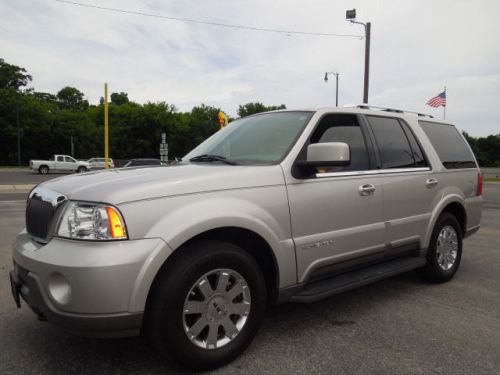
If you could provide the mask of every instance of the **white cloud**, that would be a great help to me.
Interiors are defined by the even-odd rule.
[[[269,104],[286,104],[289,108],[332,105],[335,100],[334,81],[322,82],[325,70],[338,70],[340,74],[340,104],[360,102],[362,97],[364,41],[360,39],[298,36],[245,31],[171,21],[79,7],[50,0],[23,1],[7,0],[0,3],[0,12],[4,16],[0,29],[1,58],[24,67],[34,76],[33,86],[40,91],[55,92],[68,84],[84,91],[90,101],[96,103],[102,94],[103,82],[109,82],[111,92],[126,91],[131,99],[140,102],[164,100],[185,111],[202,102],[220,106],[235,116],[238,104],[257,100]],[[445,84],[448,88],[448,119],[475,136],[500,132],[500,111],[496,103],[500,96],[500,46],[497,42],[496,18],[500,11],[500,2],[493,0],[477,2],[455,0],[437,1],[326,1],[305,2],[300,0],[264,1],[218,1],[102,0],[80,0],[95,5],[166,15],[261,27],[355,34],[362,34],[363,26],[347,24],[344,19],[345,10],[356,6],[359,20],[372,21],[370,103],[435,113],[439,117],[442,111],[423,106],[427,100],[440,92]]]

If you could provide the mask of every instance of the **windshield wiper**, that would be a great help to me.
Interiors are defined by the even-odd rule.
[[[190,162],[210,162],[219,161],[228,164],[232,165],[236,165],[237,163],[226,158],[226,157],[219,155],[206,154],[202,154],[189,159]]]

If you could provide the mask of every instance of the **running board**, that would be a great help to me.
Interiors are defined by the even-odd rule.
[[[291,297],[290,301],[297,302],[312,302],[361,286],[421,267],[426,264],[426,258],[421,256],[419,257],[405,257],[377,264],[366,268],[360,269],[339,275],[332,278],[307,284],[303,289]]]

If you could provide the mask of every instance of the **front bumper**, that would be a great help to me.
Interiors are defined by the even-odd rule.
[[[66,330],[81,335],[99,337],[110,337],[133,336],[140,332],[145,304],[150,287],[158,270],[171,252],[167,244],[159,238],[128,241],[101,242],[79,241],[54,238],[47,244],[42,246],[36,242],[24,231],[17,237],[13,251],[14,269],[10,274],[14,298],[19,295],[39,317],[60,326]]]

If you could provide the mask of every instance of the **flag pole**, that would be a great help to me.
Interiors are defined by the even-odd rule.
[[[446,120],[446,103],[443,107],[444,116],[444,120]],[[446,100],[447,102],[446,93],[446,87],[445,85],[444,90]]]

